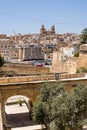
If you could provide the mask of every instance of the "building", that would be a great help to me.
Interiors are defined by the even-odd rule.
[[[40,34],[50,34],[48,35],[52,34],[50,35],[55,34],[55,27],[56,26],[52,25],[50,30],[46,30],[45,26],[43,25],[42,25],[40,30]]]
[[[29,44],[19,44],[15,47],[18,49],[19,53],[19,59],[18,57],[19,61],[28,60],[39,60],[44,59],[44,56],[42,52],[41,47],[38,46],[38,44],[34,44],[33,43]]]
[[[78,51],[79,53],[79,49],[78,44],[75,44],[69,43],[65,46],[63,46],[58,49],[61,50],[64,56],[67,57],[73,57]]]
[[[53,57],[52,66],[50,70],[50,72],[55,73],[67,73],[72,74],[76,73],[77,69],[82,68],[80,67],[86,68],[87,66],[87,44],[83,44],[85,45],[81,45],[80,48],[79,56],[77,59],[76,57],[70,58],[62,58],[62,52],[61,51],[57,51],[53,53]]]
[[[11,44],[10,39],[5,36],[7,35],[0,35],[0,56],[1,54],[2,58],[3,56],[5,61],[9,61],[9,52],[11,48]]]

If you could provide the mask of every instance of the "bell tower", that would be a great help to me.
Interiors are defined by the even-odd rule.
[[[53,24],[51,27],[51,31],[54,35],[55,33],[55,26]]]
[[[42,25],[40,31],[41,34],[46,33],[46,27],[45,29],[44,25]]]

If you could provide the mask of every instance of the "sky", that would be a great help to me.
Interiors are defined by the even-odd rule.
[[[50,30],[51,27],[54,23],[56,32],[61,34],[69,32],[69,33],[73,33],[80,34],[83,29],[87,27],[87,0],[0,0],[0,34],[5,34],[10,35],[19,34],[17,33],[25,34],[32,33],[30,34],[36,33],[40,33],[40,29],[43,23],[47,30]]]

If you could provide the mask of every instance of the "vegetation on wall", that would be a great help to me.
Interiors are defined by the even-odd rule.
[[[79,68],[78,68],[76,72],[79,73],[86,73],[87,71],[87,67],[81,67]]]
[[[74,57],[79,57],[79,52],[76,52],[74,55]]]
[[[87,28],[84,28],[83,31],[82,31],[80,36],[81,40],[81,44],[87,44]]]
[[[81,33],[80,38],[80,44],[78,44],[78,48],[81,46],[79,45],[86,44],[87,44],[87,28],[84,28]],[[74,57],[79,57],[79,52],[76,52],[74,55]]]
[[[83,84],[78,84],[76,88],[75,88],[69,93],[66,92],[63,85],[60,83],[54,84],[54,85],[46,83],[46,85],[45,83],[41,89],[40,95],[38,99],[38,102],[34,105],[33,110],[33,118],[37,123],[44,124],[46,130],[81,130],[84,124],[87,122],[84,116],[87,111],[87,86]]]
[[[0,54],[0,67],[4,64],[4,60],[1,56]]]

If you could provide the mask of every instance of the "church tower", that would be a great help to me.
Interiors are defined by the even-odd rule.
[[[55,33],[55,26],[53,24],[51,27],[51,31],[54,35]]]
[[[46,33],[46,27],[45,29],[44,25],[42,25],[40,30],[40,34]]]

